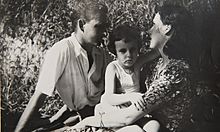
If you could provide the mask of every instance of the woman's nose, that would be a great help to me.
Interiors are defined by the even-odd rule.
[[[153,25],[148,31],[148,34],[151,35],[153,31],[154,27]]]

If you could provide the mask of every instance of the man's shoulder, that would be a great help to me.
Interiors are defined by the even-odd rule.
[[[64,38],[54,44],[53,47],[59,48],[62,49],[66,49],[70,48],[70,42],[71,38],[69,36],[68,38]]]
[[[70,37],[66,37],[68,38],[64,38],[55,43],[54,45],[63,46],[68,46],[69,40],[70,42]]]
[[[54,54],[66,53],[70,51],[70,49],[69,51],[70,47],[68,43],[69,43],[68,40],[68,38],[65,38],[55,43],[48,51],[49,53]]]

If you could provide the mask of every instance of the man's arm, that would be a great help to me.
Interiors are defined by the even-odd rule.
[[[38,113],[39,108],[42,106],[44,101],[46,97],[46,95],[38,91],[35,91],[29,102],[22,115],[16,127],[15,132],[24,131],[31,131],[27,129],[33,129],[40,126],[45,124],[49,124],[49,120],[41,119],[41,121],[39,116],[37,119],[40,119],[38,120],[33,120],[36,115],[40,115]],[[37,123],[32,123],[35,122]]]

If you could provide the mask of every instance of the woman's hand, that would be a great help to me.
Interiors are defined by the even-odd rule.
[[[139,93],[130,93],[128,97],[130,98],[130,102],[136,107],[138,111],[141,110],[145,110],[145,107],[146,103],[143,97],[143,94]]]

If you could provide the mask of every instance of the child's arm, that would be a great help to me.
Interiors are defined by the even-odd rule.
[[[107,103],[111,105],[118,105],[123,104],[129,102],[133,103],[139,111],[139,109],[144,109],[145,102],[144,101],[142,96],[143,94],[135,92],[127,94],[117,94],[115,93],[117,88],[116,85],[116,78],[117,80],[116,74],[117,70],[114,64],[112,63],[110,63],[107,67],[106,71],[105,80],[105,92],[103,96],[102,97],[102,102],[103,102]]]
[[[107,66],[105,76],[105,92],[102,97],[102,102],[109,103],[107,104],[114,105],[118,105],[123,104],[129,102],[129,98],[127,94],[116,94],[116,78],[117,80],[116,74],[117,70],[114,64],[112,63],[111,63]]]
[[[136,62],[136,66],[138,66],[140,68],[146,63],[151,61],[158,57],[160,55],[159,50],[155,48],[156,49],[150,49],[150,51],[148,51],[148,52],[144,54],[139,56],[137,61]]]

